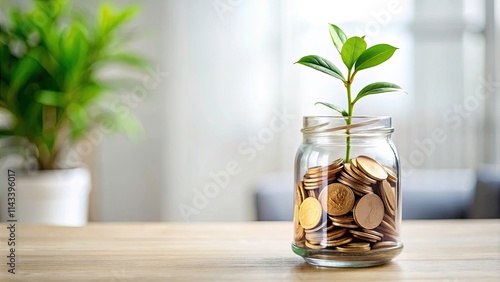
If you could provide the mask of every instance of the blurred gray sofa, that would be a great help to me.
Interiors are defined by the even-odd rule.
[[[500,218],[500,169],[489,166],[480,166],[476,171],[469,169],[443,169],[423,170],[417,169],[408,172],[402,179],[403,219],[448,219],[471,218]],[[293,172],[284,172],[265,175],[257,181],[255,196],[257,219],[266,221],[291,220],[293,211]]]

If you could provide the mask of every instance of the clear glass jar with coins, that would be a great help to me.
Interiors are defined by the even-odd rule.
[[[297,255],[301,256],[310,264],[321,266],[342,267],[363,267],[384,264],[398,255],[403,250],[403,244],[399,238],[401,219],[400,167],[397,152],[391,136],[393,130],[390,117],[352,117],[350,121],[343,117],[324,116],[326,117],[304,117],[302,130],[303,142],[297,150],[295,165],[294,238],[292,248]]]

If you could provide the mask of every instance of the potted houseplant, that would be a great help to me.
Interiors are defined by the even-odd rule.
[[[352,88],[356,75],[363,70],[374,67],[390,59],[397,48],[388,44],[379,44],[368,47],[364,37],[348,37],[337,25],[329,24],[330,36],[347,70],[346,75],[333,63],[324,58],[315,55],[303,56],[297,63],[314,69],[329,75],[342,83],[346,90],[347,104],[345,108],[326,102],[316,102],[337,111],[341,116],[304,116],[303,141],[297,152],[295,166],[294,239],[292,245],[293,251],[311,264],[321,266],[348,267],[358,267],[382,264],[392,259],[402,251],[403,245],[399,237],[401,216],[400,169],[398,154],[391,138],[393,130],[390,117],[353,116],[355,104],[367,96],[390,92],[404,92],[400,86],[387,82],[374,82],[360,89],[355,96]]]
[[[108,103],[117,93],[116,89],[125,79],[103,75],[111,65],[118,64],[142,70],[146,63],[142,56],[122,49],[123,27],[138,11],[137,7],[130,7],[120,11],[109,5],[101,5],[95,18],[81,11],[71,8],[69,1],[33,0],[33,9],[25,13],[14,7],[0,27],[0,114],[5,117],[0,125],[0,158],[14,154],[23,155],[23,169],[9,169],[9,186],[13,186],[16,199],[16,214],[20,221],[73,226],[83,225],[87,222],[88,200],[90,185],[90,173],[77,158],[82,155],[77,146],[90,134],[105,134],[111,132],[122,131],[132,135],[138,124],[131,115],[123,116]],[[7,217],[7,199],[3,198],[1,202],[3,220]],[[2,182],[2,197],[6,197],[7,189]]]

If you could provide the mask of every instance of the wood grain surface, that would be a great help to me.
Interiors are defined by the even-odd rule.
[[[291,222],[200,223],[93,223],[81,228],[18,225],[16,231],[16,275],[7,273],[7,224],[2,223],[0,234],[0,281],[354,281],[358,280],[369,281],[425,280],[444,281],[464,280],[471,281],[500,281],[500,219],[490,220],[417,221],[403,221],[402,239],[405,247],[401,255],[387,265],[359,269],[323,268],[307,265],[302,258],[292,253],[290,246],[293,234]]]

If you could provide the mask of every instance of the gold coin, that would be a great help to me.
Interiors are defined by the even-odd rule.
[[[344,223],[332,222],[333,225],[340,227],[352,229],[358,228],[359,226],[353,223]]]
[[[341,238],[332,240],[328,240],[324,243],[326,243],[326,246],[331,247],[340,246],[351,242],[354,239],[351,237],[343,237]]]
[[[385,235],[381,233],[374,230],[366,229],[361,229],[363,232],[377,236],[382,238]]]
[[[398,235],[398,232],[393,228],[389,227],[385,227],[389,224],[386,223],[386,224],[381,223],[380,226],[377,227],[376,230],[384,234],[384,238],[391,235],[395,237],[399,236]]]
[[[379,241],[383,238],[381,236],[377,236],[369,233],[356,230],[349,230],[350,233],[354,235],[352,236],[356,235],[362,238],[372,239],[373,240]]]
[[[354,184],[360,186],[368,186],[369,188],[369,184],[365,184],[359,180],[355,178],[345,171],[343,171],[339,174]]]
[[[351,184],[343,178],[339,178],[338,181],[339,182],[349,187],[350,187]],[[364,196],[367,193],[364,193],[360,192],[355,189],[352,189],[352,192],[356,195],[360,197]]]
[[[365,252],[371,250],[370,245],[369,243],[355,242],[350,242],[352,243],[344,244],[346,245],[336,247],[337,250],[344,252]]]
[[[363,241],[368,242],[375,243],[379,241],[374,239],[364,237],[362,236],[357,235],[353,235],[353,237]]]
[[[357,242],[352,242],[350,243],[343,247],[363,248],[369,248],[370,246],[371,245],[367,243]]]
[[[364,179],[371,184],[376,184],[377,182],[377,180],[371,178],[357,167],[352,164],[350,167],[352,171],[360,177]]]
[[[320,221],[322,216],[322,209],[321,205],[318,200],[312,197],[309,197],[304,200],[300,206],[299,211],[299,221],[301,226],[306,229],[310,229],[316,227]]]
[[[326,240],[327,236],[327,234],[323,232],[306,232],[305,235],[306,240],[310,241],[308,242],[313,242],[318,243],[324,240]]]
[[[340,177],[342,177],[352,185],[348,185],[352,188],[352,187],[356,187],[360,189],[361,190],[366,190],[370,192],[373,192],[373,190],[370,185],[367,185],[362,183],[358,180],[354,179],[353,177],[348,174],[344,172],[342,172]]]
[[[329,218],[333,221],[331,222],[346,223],[346,224],[354,222],[354,218],[353,218],[352,214],[348,214],[350,215],[338,216],[329,216]]]
[[[323,208],[329,215],[336,216],[343,215],[347,213],[353,209],[355,197],[353,191],[348,187],[342,184],[338,183],[333,183],[324,188],[320,196],[320,202]]]
[[[387,222],[390,225],[396,229],[396,225],[394,217],[389,216],[388,214],[384,214],[384,218],[383,220]]]
[[[342,170],[342,167],[337,168],[328,170],[321,171],[314,173],[307,173],[306,172],[305,177],[310,179],[319,178],[325,179],[326,178],[334,178],[336,173]]]
[[[300,190],[301,190],[300,183],[296,186],[296,191],[295,202],[299,207],[303,200],[302,194],[303,195]]]
[[[306,170],[306,175],[310,175],[323,174],[327,172],[332,172],[332,171],[336,172],[343,168],[343,160],[344,159],[340,158],[327,165],[328,166],[317,166],[311,167]]]
[[[361,186],[358,185],[349,180],[342,176],[338,178],[338,182],[339,182],[346,185],[347,186],[352,189],[353,192],[357,195],[362,197],[364,194],[373,193],[373,189],[371,187]]]
[[[304,184],[304,188],[307,192],[307,190],[311,190],[318,189],[323,186],[323,183],[318,183],[313,185],[311,184]]]
[[[385,179],[389,176],[385,170],[382,165],[373,159],[366,156],[360,156],[356,158],[357,163],[357,167],[359,168],[370,177],[372,178],[380,181]]]
[[[315,184],[319,182],[322,182],[326,180],[326,178],[324,179],[320,177],[316,178],[309,178],[305,177],[303,181],[305,182],[303,183],[307,185],[310,184]]]
[[[395,194],[392,187],[391,186],[387,180],[383,180],[380,186],[382,200],[383,200],[385,205],[387,209],[391,215],[395,215],[396,207],[396,201]]]
[[[397,175],[395,169],[390,167],[384,166],[384,170],[387,172],[388,176],[387,180],[388,180],[394,183],[397,182]]]
[[[315,227],[311,229],[306,229],[305,232],[308,233],[316,232],[324,228],[325,226],[326,228],[327,223],[325,220],[324,222]]]
[[[328,240],[338,239],[339,238],[343,236],[347,233],[347,229],[345,228],[341,228],[339,229],[334,229],[333,231],[329,232],[328,232],[327,236]]]
[[[299,206],[300,205],[296,204],[294,206],[294,219],[293,217],[295,231],[294,236],[295,241],[301,241],[304,236],[304,231],[303,227],[299,224],[298,216],[299,212]]]
[[[331,167],[341,167],[343,165],[344,161],[344,159],[343,158],[339,158],[335,160],[328,166]]]
[[[397,242],[399,236],[394,234],[389,233],[385,233],[387,234],[384,234],[383,241],[392,241]]]
[[[305,201],[306,195],[305,191],[302,180],[300,183],[299,181],[299,186],[298,186],[301,197],[301,201],[302,199],[301,203],[304,199]],[[299,206],[300,208],[300,205]]]
[[[313,190],[308,190],[308,196],[313,198],[317,198],[317,189],[311,189]]]
[[[390,241],[381,241],[383,242],[378,242],[374,244],[373,244],[372,248],[374,249],[387,248],[396,247],[398,244],[396,242]]]
[[[391,224],[384,220],[383,219],[380,225],[380,227],[386,228],[389,232],[390,231],[389,233],[396,235],[399,233],[397,231],[394,225],[393,227]]]
[[[321,166],[313,166],[315,167],[311,167],[307,169],[306,174],[314,174],[320,172],[322,168]]]
[[[354,208],[354,218],[357,224],[361,227],[367,229],[373,229],[380,225],[383,219],[384,213],[384,205],[380,197],[375,194],[367,194],[360,199]]]
[[[352,169],[352,164],[349,163],[344,165],[344,171],[350,176],[358,181],[364,185],[371,185],[372,183],[366,179],[362,177],[355,173]]]
[[[325,248],[324,246],[317,244],[313,244],[307,241],[305,243],[306,247],[308,247],[308,248],[317,250]]]

